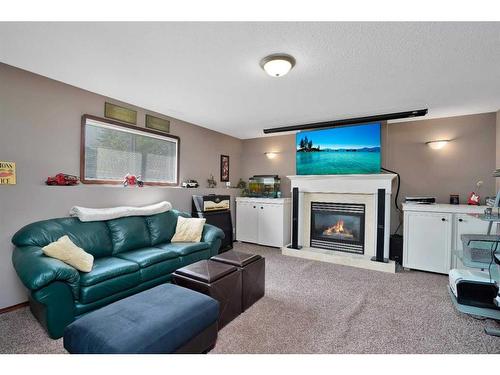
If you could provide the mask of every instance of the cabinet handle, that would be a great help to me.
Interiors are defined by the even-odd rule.
[[[253,206],[253,208],[256,208],[256,206]]]
[[[460,217],[458,221],[460,222],[462,222],[465,221],[461,218]]]
[[[263,209],[262,205],[260,208]]]
[[[442,218],[441,221],[445,222],[447,220],[444,218]]]

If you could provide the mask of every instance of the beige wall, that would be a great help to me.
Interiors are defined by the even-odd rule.
[[[406,195],[425,195],[436,196],[439,202],[449,203],[449,194],[455,193],[460,195],[461,202],[465,202],[467,194],[474,188],[477,181],[481,179],[484,183],[480,191],[481,196],[495,195],[495,180],[491,175],[495,165],[497,120],[500,116],[497,112],[483,114],[428,120],[422,120],[388,124],[384,124],[382,130],[382,158],[384,167],[399,172],[401,176],[400,202]],[[244,177],[259,173],[275,173],[283,176],[295,174],[294,134],[262,138],[243,140],[242,173]],[[424,142],[437,139],[452,139],[445,149],[432,151]],[[269,160],[265,157],[264,152],[273,150],[282,151],[275,160]],[[285,179],[283,190],[289,196],[290,184]],[[392,230],[397,224],[396,215],[393,211]]]
[[[496,120],[493,113],[389,124],[385,134],[384,145],[385,167],[399,172],[401,176],[401,197],[408,195],[427,195],[436,196],[439,202],[449,203],[449,195],[455,193],[460,195],[461,203],[465,203],[467,195],[470,191],[475,190],[477,181],[481,180],[485,183],[478,192],[482,197],[495,195],[495,179],[491,176],[495,166],[496,140]],[[446,147],[440,150],[433,150],[424,144],[425,142],[438,139],[448,139],[452,140]]]
[[[258,174],[278,174],[281,178],[281,190],[285,196],[290,196],[290,181],[285,176],[295,174],[295,134],[289,135],[250,139],[243,140],[243,147],[241,173],[244,179],[248,180],[249,177]],[[275,159],[268,159],[264,152],[273,152],[278,152]]]
[[[449,203],[449,194],[459,194],[461,203],[466,203],[467,194],[471,191],[476,190],[476,182],[482,179],[484,183],[478,192],[482,197],[495,195],[495,179],[491,176],[495,166],[496,142],[496,121],[495,112],[475,115],[389,124],[384,136],[384,165],[388,168],[399,172],[401,176],[401,187],[400,198],[404,200],[404,196],[425,195],[436,196],[438,202]],[[449,139],[453,140],[446,147],[440,150],[433,150],[426,146],[425,142],[438,139]],[[393,209],[392,218],[392,229],[394,232],[399,217]]]
[[[500,169],[500,110],[496,112],[496,162],[495,167],[496,169]],[[500,188],[500,178],[496,178],[496,190],[498,191]]]
[[[76,205],[95,207],[148,204],[162,200],[170,200],[177,209],[190,210],[191,194],[230,193],[233,197],[240,191],[235,189],[189,189],[162,187],[126,188],[115,186],[82,185],[74,187],[50,187],[43,184],[47,176],[60,172],[79,175],[80,119],[83,114],[103,115],[104,103],[110,99],[0,63],[0,160],[17,162],[17,186],[0,186],[0,308],[26,301],[26,293],[16,275],[11,262],[12,247],[10,241],[13,234],[24,225],[34,221],[66,215],[71,206]],[[230,179],[234,185],[240,177],[240,157],[242,150],[242,141],[232,137],[171,118],[171,132],[181,138],[180,157],[180,179],[196,178],[204,188],[210,172],[219,180],[219,172],[220,153],[230,155]],[[138,110],[139,125],[143,127],[145,110],[127,105]]]

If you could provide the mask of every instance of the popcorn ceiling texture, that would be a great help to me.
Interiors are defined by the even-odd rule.
[[[497,111],[500,100],[498,67],[500,63],[500,24],[493,22],[217,22],[109,23],[27,23],[6,22],[0,25],[0,61],[94,92],[152,110],[243,139],[263,136],[262,128],[315,122],[424,108],[429,108],[427,119]],[[298,60],[293,70],[286,77],[271,78],[259,67],[259,61],[267,55],[281,52],[289,53]]]

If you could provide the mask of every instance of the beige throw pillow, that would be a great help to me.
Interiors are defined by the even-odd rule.
[[[90,272],[92,269],[94,259],[92,255],[86,252],[74,244],[67,235],[66,235],[42,248],[43,253],[48,256],[62,261],[70,265],[76,269],[83,272]]]
[[[175,233],[170,242],[200,242],[204,225],[207,219],[201,218],[185,218],[179,215],[178,219]]]

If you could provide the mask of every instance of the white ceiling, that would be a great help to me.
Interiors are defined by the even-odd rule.
[[[429,118],[495,111],[500,109],[500,23],[257,23],[0,23],[0,61],[88,90],[241,138],[263,137],[262,128],[323,121],[429,107]],[[295,68],[285,77],[273,78],[266,75],[259,66],[260,59],[268,54],[282,52],[293,55],[297,61]]]

